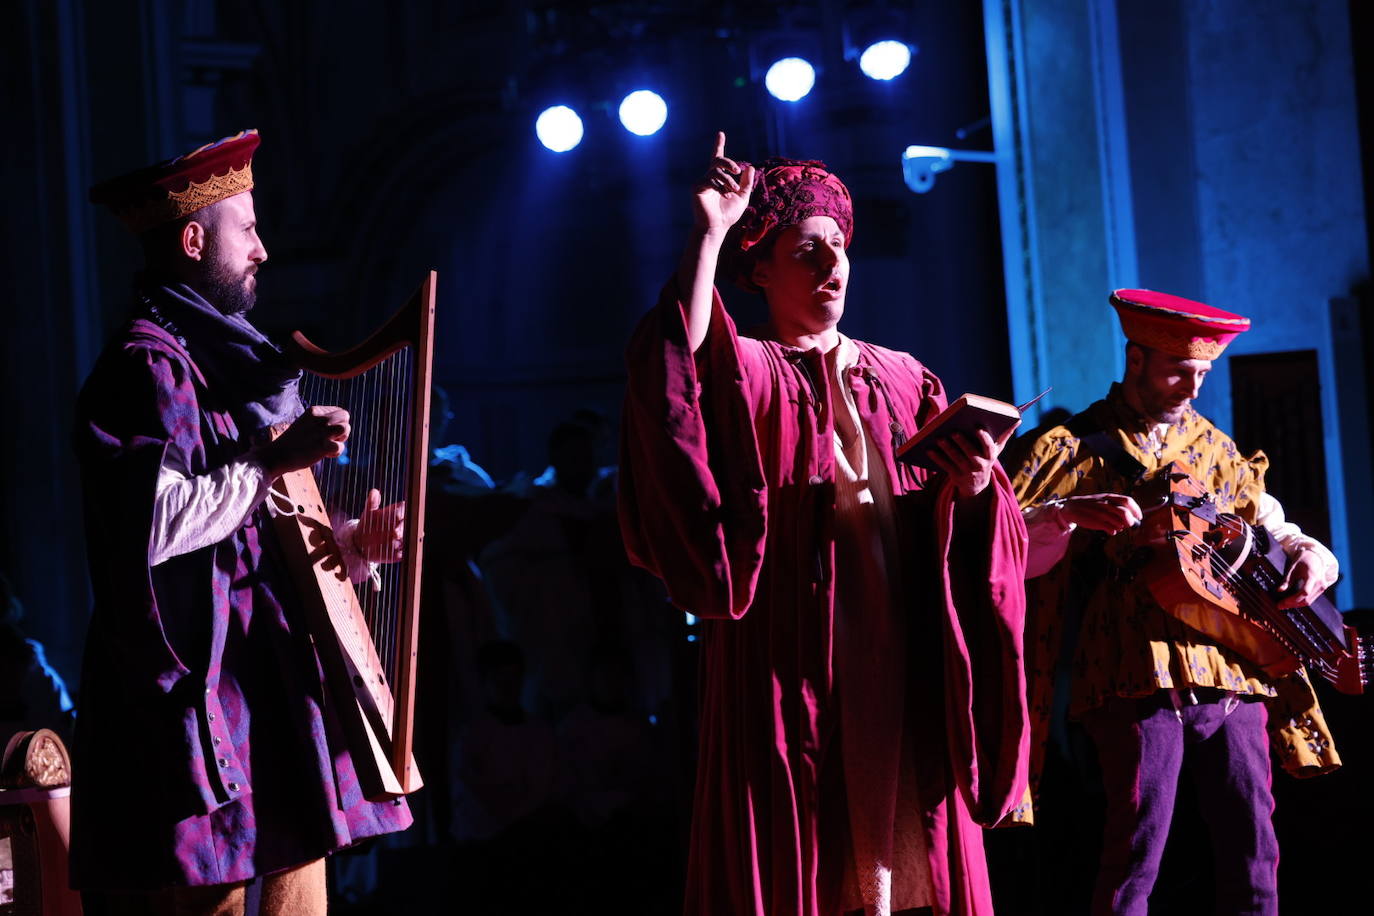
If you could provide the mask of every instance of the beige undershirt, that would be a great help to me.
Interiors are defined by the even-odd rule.
[[[899,561],[892,489],[881,457],[874,448],[854,404],[850,378],[858,358],[858,347],[843,335],[838,346],[826,357],[831,371],[831,409],[834,417],[836,557],[836,665],[841,714],[841,747],[852,841],[852,869],[847,872],[842,903],[845,910],[863,908],[866,914],[885,916],[891,911],[933,905],[928,855],[915,782],[914,752],[910,730],[904,728],[906,683],[905,626],[894,599],[895,574]]]

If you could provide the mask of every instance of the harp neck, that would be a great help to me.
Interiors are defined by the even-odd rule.
[[[298,367],[326,378],[346,379],[359,375],[406,346],[414,346],[419,354],[429,355],[432,351],[432,332],[434,311],[436,275],[432,270],[419,289],[390,319],[366,339],[354,347],[338,352],[329,352],[313,343],[299,330],[282,346],[286,356]],[[427,358],[416,363],[428,366]]]

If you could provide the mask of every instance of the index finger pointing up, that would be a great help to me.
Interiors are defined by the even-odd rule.
[[[714,156],[713,158],[724,158],[725,142],[725,133],[722,131],[718,131],[716,136]]]

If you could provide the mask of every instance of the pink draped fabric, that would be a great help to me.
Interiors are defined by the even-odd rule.
[[[838,737],[839,711],[834,657],[834,558],[834,447],[824,355],[739,336],[717,298],[707,340],[695,356],[688,348],[682,310],[671,285],[637,330],[628,349],[629,383],[623,423],[620,512],[630,558],[663,579],[676,606],[703,618],[699,759],[685,913],[837,914],[849,841]],[[860,342],[859,364],[847,375],[861,418],[881,458],[898,505],[903,542],[902,596],[908,620],[908,707],[937,913],[992,913],[980,826],[997,823],[1023,799],[1028,743],[1021,636],[1024,611],[1025,526],[1001,469],[988,496],[960,507],[944,492],[927,491],[925,473],[894,461],[893,442],[911,434],[946,405],[940,381],[911,356]]]

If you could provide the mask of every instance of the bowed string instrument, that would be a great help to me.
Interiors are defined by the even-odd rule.
[[[1374,642],[1343,622],[1342,614],[1324,594],[1307,606],[1281,610],[1281,585],[1289,561],[1280,544],[1263,525],[1252,525],[1233,513],[1221,512],[1210,492],[1195,478],[1170,463],[1142,483],[1135,494],[1145,513],[1140,525],[1108,540],[1106,550],[1122,577],[1142,581],[1165,612],[1243,656],[1272,678],[1292,673],[1302,666],[1322,676],[1341,692],[1363,694],[1374,677]]]

